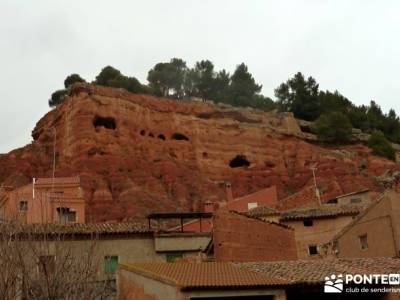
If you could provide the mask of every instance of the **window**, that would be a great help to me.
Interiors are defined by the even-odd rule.
[[[334,254],[338,254],[339,252],[339,245],[337,240],[334,240],[332,245],[332,249]]]
[[[28,209],[28,202],[23,200],[19,202],[19,211],[22,212],[26,212]]]
[[[361,250],[364,250],[368,249],[368,245],[367,234],[362,234],[364,235],[360,235],[359,238]]]
[[[303,220],[303,224],[306,228],[307,227],[313,226],[313,220],[309,219],[305,219],[307,220]]]
[[[352,203],[361,203],[361,198],[353,198],[349,201]]]
[[[113,274],[117,271],[118,265],[118,256],[105,256],[104,261],[104,272],[109,274]]]
[[[310,256],[317,255],[318,253],[318,246],[314,245],[309,245],[308,249],[309,253]]]
[[[54,272],[55,270],[55,256],[49,255],[45,255],[47,256],[39,256],[38,265],[39,274],[46,275],[48,275]]]
[[[173,253],[168,253],[166,256],[166,261],[170,263],[171,263],[177,260],[178,259],[179,259],[183,258],[183,254],[180,252],[177,252]]]
[[[58,207],[57,210],[59,217],[59,219],[60,223],[64,224],[69,223],[75,223],[76,221],[76,211],[67,207]]]
[[[259,205],[256,203],[248,203],[248,210],[250,210],[257,207]]]

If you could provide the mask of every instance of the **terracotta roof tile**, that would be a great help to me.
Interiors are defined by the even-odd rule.
[[[248,211],[247,215],[251,217],[272,216],[275,215],[280,215],[280,212],[273,208],[265,206],[259,206]]]
[[[142,275],[148,277],[178,286],[184,289],[214,288],[219,287],[258,287],[284,285],[288,283],[280,279],[273,279],[250,270],[239,268],[228,262],[204,262],[200,263],[180,262],[175,263],[144,263],[122,264],[119,266],[123,269],[137,273]]]
[[[146,233],[150,232],[146,226],[142,224],[136,223],[85,223],[87,224],[80,223],[68,224],[64,225],[60,224],[28,224],[12,225],[6,223],[0,225],[0,229],[3,226],[15,226],[13,227],[14,232],[19,233],[35,235],[50,234],[119,234]]]
[[[55,177],[54,180],[54,184],[79,184],[80,182],[80,177],[78,176],[74,176],[76,177]],[[53,178],[36,178],[35,184],[39,184],[37,185],[43,184],[47,185],[49,184],[53,184]]]
[[[288,281],[292,284],[301,284],[320,283],[324,282],[326,276],[334,274],[379,274],[400,273],[400,258],[391,258],[383,257],[381,258],[363,258],[341,259],[307,260],[270,262],[236,263],[240,268],[257,272],[266,276],[283,280]]]
[[[317,199],[314,186],[309,186],[304,188],[296,193],[285,198],[281,200],[277,206],[277,209],[282,210],[287,210],[293,208],[299,207],[303,207],[309,205],[314,205],[318,204],[318,199]]]
[[[340,216],[351,215],[356,215],[365,209],[365,206],[357,205],[343,205],[327,204],[323,205],[313,208],[298,208],[285,211],[281,212],[280,221],[297,220],[312,218],[324,218]]]

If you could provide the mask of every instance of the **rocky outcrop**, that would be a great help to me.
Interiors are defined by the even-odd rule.
[[[306,142],[304,134],[291,114],[265,113],[252,109],[240,109],[227,106],[196,102],[176,101],[129,93],[122,90],[86,85],[75,85],[64,104],[49,112],[38,122],[32,133],[34,141],[30,145],[0,156],[0,184],[18,186],[29,182],[34,177],[52,175],[53,142],[56,146],[56,176],[80,176],[87,203],[87,220],[95,221],[108,220],[120,220],[127,217],[139,217],[153,211],[170,211],[199,209],[203,202],[225,199],[223,182],[231,181],[235,198],[276,184],[279,197],[282,198],[312,183],[311,166],[317,166],[317,179],[323,193],[346,193],[362,187],[380,189],[374,178],[397,167],[393,162],[373,156],[367,148],[361,145],[355,145],[338,148],[325,148]]]

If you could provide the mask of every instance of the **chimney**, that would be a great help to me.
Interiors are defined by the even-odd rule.
[[[226,182],[225,185],[225,190],[226,198],[227,202],[233,201],[233,196],[231,184],[230,182]]]

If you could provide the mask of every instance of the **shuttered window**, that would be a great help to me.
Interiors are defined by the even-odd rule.
[[[104,261],[104,267],[105,273],[110,273],[112,274],[116,272],[118,267],[118,256],[105,256]]]

